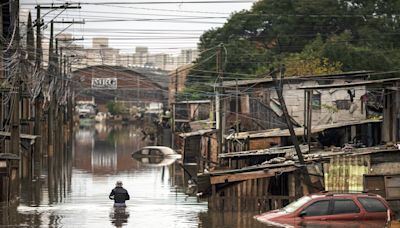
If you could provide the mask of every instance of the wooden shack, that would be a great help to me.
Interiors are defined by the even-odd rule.
[[[380,135],[382,120],[378,119],[366,119],[368,120],[354,121],[350,121],[337,123],[318,125],[312,127],[312,133],[314,141],[322,147],[325,146],[341,146],[347,143],[360,142],[367,146],[371,146],[379,144],[381,142]],[[271,129],[269,130],[250,132],[242,132],[229,135],[226,136],[227,152],[247,151],[268,149],[272,147],[292,145],[290,138],[290,134],[288,129]],[[302,126],[294,129],[296,134],[300,141],[306,142],[305,135],[305,130]]]
[[[227,94],[233,94],[226,102],[226,113],[230,113],[226,118],[226,123],[227,129],[236,128],[239,124],[239,131],[253,131],[277,128],[286,128],[286,123],[284,119],[281,104],[279,103],[272,78],[264,78],[260,79],[231,81],[224,81],[223,88]],[[315,125],[359,120],[363,120],[367,119],[365,107],[361,98],[367,93],[366,86],[362,84],[352,88],[340,88],[333,90],[314,90],[310,97],[310,103],[312,107],[312,124]],[[343,83],[356,83],[365,81],[372,72],[366,71],[356,71],[333,74],[302,76],[285,77],[283,80],[284,99],[293,124],[298,126],[305,125],[306,117],[304,113],[307,108],[307,99],[303,91],[297,89],[302,87],[327,85]]]
[[[344,192],[359,191],[366,191],[378,194],[385,198],[390,204],[392,209],[400,213],[400,151],[397,147],[389,146],[390,147],[383,146],[379,147],[355,149],[351,149],[353,153],[349,154],[334,156],[326,163],[324,163],[324,169],[325,189],[329,191],[340,191]]]
[[[8,205],[17,202],[19,195],[19,162],[20,158],[17,155],[8,153],[0,153],[0,187],[1,185],[0,192],[0,202]]]
[[[184,101],[176,102],[172,103],[172,111],[174,131],[179,133],[182,132],[199,131],[197,130],[209,129],[213,127],[213,105],[211,100],[199,100],[195,101]]]
[[[233,169],[222,171],[216,171],[205,174],[198,177],[199,183],[209,183],[208,189],[204,186],[199,186],[202,195],[209,196],[209,209],[219,211],[266,211],[280,208],[287,204],[304,195],[309,193],[301,177],[302,175],[297,165],[293,163],[282,163],[278,164],[266,164],[258,166],[253,166],[240,169]],[[315,173],[319,169],[314,167],[314,164],[310,163],[307,168],[315,175],[319,176],[322,173]],[[313,178],[313,183],[316,187],[316,191],[320,190],[316,183],[321,179],[317,178]]]
[[[179,134],[178,142],[179,148],[178,150],[182,152],[183,160],[183,164],[197,164],[199,173],[202,172],[206,169],[214,168],[217,163],[218,165],[218,160],[216,151],[217,145],[216,134],[216,130],[209,129],[207,130],[201,130],[193,132],[187,133],[183,133]]]

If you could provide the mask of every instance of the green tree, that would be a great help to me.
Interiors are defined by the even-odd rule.
[[[113,115],[125,114],[129,112],[128,110],[123,103],[119,102],[111,101],[107,103],[107,108],[109,112]]]
[[[385,71],[397,68],[399,63],[400,35],[400,25],[399,21],[400,1],[394,0],[347,0],[342,1],[336,0],[260,0],[254,4],[250,10],[245,10],[232,14],[223,27],[211,29],[203,34],[198,45],[201,53],[188,77],[188,87],[193,88],[190,92],[206,96],[211,89],[204,88],[216,81],[216,47],[222,43],[227,47],[223,57],[224,63],[224,70],[233,74],[225,74],[226,80],[231,80],[236,78],[243,79],[263,76],[270,67],[284,63],[291,65],[295,72],[301,73],[300,64],[307,65],[305,72],[322,72],[364,70]]]

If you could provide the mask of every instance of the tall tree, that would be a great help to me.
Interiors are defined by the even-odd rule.
[[[300,60],[304,63],[309,62],[308,67],[315,68],[305,70],[309,72],[368,70],[383,71],[398,68],[399,63],[400,37],[400,1],[394,0],[283,0],[260,0],[254,4],[250,10],[244,10],[233,14],[222,27],[212,29],[204,33],[200,38],[199,47],[201,54],[195,62],[195,66],[188,77],[189,85],[201,92],[196,82],[201,82],[203,88],[205,82],[213,82],[217,76],[215,60],[215,47],[221,43],[225,44],[226,50],[224,58],[226,72],[231,73],[227,79],[237,78],[242,79],[262,76],[271,66]],[[301,67],[301,63],[292,64],[292,68]],[[302,72],[302,69],[294,69],[293,72]]]

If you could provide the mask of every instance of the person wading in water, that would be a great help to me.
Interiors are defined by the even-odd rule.
[[[130,197],[127,190],[122,187],[122,181],[117,181],[116,183],[116,187],[112,190],[109,196],[109,199],[114,200],[114,207],[126,207],[125,201],[130,199]]]

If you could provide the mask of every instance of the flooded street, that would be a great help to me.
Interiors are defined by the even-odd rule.
[[[187,181],[186,175],[176,161],[168,166],[152,165],[146,165],[131,158],[131,152],[155,142],[147,138],[143,138],[140,128],[133,126],[114,126],[96,125],[95,127],[81,128],[75,132],[75,139],[70,151],[63,159],[54,158],[54,162],[62,165],[62,170],[49,174],[46,162],[41,181],[33,181],[31,187],[28,180],[22,180],[20,206],[3,209],[1,213],[1,226],[34,227],[148,227],[176,227],[265,227],[252,219],[253,214],[246,215],[209,213],[207,209],[207,201],[199,202],[196,197],[186,195],[184,185]],[[131,200],[127,201],[127,209],[114,210],[112,201],[107,198],[117,179],[121,180],[131,196]]]

